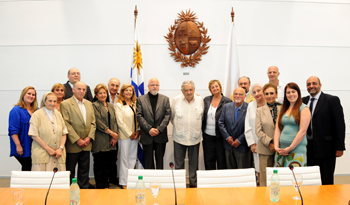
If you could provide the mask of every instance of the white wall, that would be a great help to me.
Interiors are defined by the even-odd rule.
[[[99,82],[107,83],[111,77],[118,77],[122,83],[128,83],[133,45],[133,16],[134,6],[138,5],[139,14],[138,21],[143,52],[145,81],[152,77],[157,77],[161,83],[161,92],[172,98],[180,93],[181,81],[191,79],[196,83],[196,92],[204,96],[210,95],[206,85],[212,79],[218,79],[224,84],[224,71],[229,30],[231,6],[235,11],[235,22],[241,75],[248,75],[253,82],[267,83],[266,70],[271,65],[277,65],[281,71],[280,80],[285,83],[293,81],[299,84],[305,96],[307,94],[305,82],[310,75],[316,75],[321,78],[323,91],[340,97],[344,109],[346,122],[349,122],[350,107],[350,81],[348,80],[350,63],[350,29],[349,25],[350,13],[350,0],[336,0],[244,1],[161,1],[151,0],[145,1],[83,0],[65,1],[0,1],[0,66],[1,70],[0,91],[1,98],[0,105],[0,176],[9,176],[11,170],[19,170],[20,166],[15,159],[9,157],[9,137],[7,136],[8,114],[13,105],[17,102],[21,91],[25,86],[32,85],[37,89],[39,98],[57,82],[66,83],[68,68],[78,67],[82,74],[82,81],[86,82],[93,89]],[[179,12],[190,8],[197,14],[199,21],[203,22],[211,38],[209,53],[203,56],[201,63],[194,68],[183,68],[170,57],[167,43],[164,38]],[[346,165],[350,158],[349,152],[345,152],[344,156],[337,161],[336,174],[350,174],[350,167]],[[168,143],[166,161],[169,162],[173,159],[171,151],[172,143]],[[350,143],[348,130],[346,144]],[[184,76],[182,72],[189,72],[189,76]],[[203,169],[203,163],[199,166]]]

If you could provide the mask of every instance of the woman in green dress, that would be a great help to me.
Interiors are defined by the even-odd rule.
[[[282,107],[276,123],[277,124],[274,137],[275,147],[276,152],[275,155],[275,167],[287,167],[291,164],[295,167],[307,166],[306,157],[306,147],[307,143],[306,134],[311,118],[311,114],[309,108],[304,104],[302,102],[301,94],[299,86],[295,83],[291,82],[286,85],[284,91],[284,99]]]

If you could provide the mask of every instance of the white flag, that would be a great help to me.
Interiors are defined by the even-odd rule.
[[[228,46],[226,63],[225,74],[224,90],[224,94],[226,97],[230,97],[233,93],[234,89],[238,87],[238,81],[240,73],[239,71],[238,62],[237,43],[236,45],[235,33],[234,22],[231,23],[231,28],[229,37],[229,41]]]

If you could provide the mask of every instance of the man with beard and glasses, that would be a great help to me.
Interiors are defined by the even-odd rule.
[[[249,103],[253,101],[255,101],[255,99],[249,91],[250,91],[250,87],[251,83],[250,78],[245,76],[243,76],[238,79],[238,86],[244,89],[245,93],[246,93],[245,97],[244,102]],[[233,102],[234,101],[234,97],[232,93],[231,95],[230,98]]]
[[[153,78],[149,80],[148,87],[149,90],[148,94],[141,96],[137,99],[137,119],[140,126],[141,131],[141,135],[140,142],[143,147],[145,158],[145,169],[163,169],[163,159],[165,152],[166,143],[168,142],[167,126],[170,120],[171,114],[169,98],[168,97],[158,93],[160,85],[158,78]],[[155,157],[156,165],[154,165],[154,155]]]

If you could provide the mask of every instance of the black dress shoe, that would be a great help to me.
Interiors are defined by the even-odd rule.
[[[89,185],[88,189],[95,189],[96,188],[95,185],[93,185],[89,183]]]

